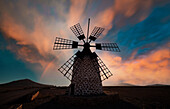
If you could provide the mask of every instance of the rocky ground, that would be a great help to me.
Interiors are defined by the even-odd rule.
[[[57,87],[46,85],[39,84],[27,79],[26,80],[22,80],[9,83],[0,85],[0,109],[33,109],[62,109],[66,108],[75,109],[85,109],[89,108],[92,109],[96,108],[101,109],[113,109],[111,108],[118,109],[170,109],[170,87],[168,86],[117,86],[103,87],[103,88],[105,95],[95,96],[88,96],[84,97],[78,96],[69,96],[65,95],[65,90],[66,92],[67,87]]]

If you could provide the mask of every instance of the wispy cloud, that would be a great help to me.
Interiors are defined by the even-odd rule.
[[[128,83],[136,85],[158,84],[170,84],[169,78],[170,74],[169,75],[170,70],[169,69],[170,63],[169,61],[170,57],[170,53],[169,49],[160,49],[158,50],[139,58],[135,58],[132,56],[131,60],[127,61],[123,61],[121,57],[112,55],[108,53],[103,53],[101,56],[101,57],[108,67],[109,67],[113,74],[113,76],[109,79],[105,81],[104,80],[104,85],[118,85],[123,82],[124,83]]]
[[[105,30],[103,34],[100,38],[105,37],[109,42],[116,41],[121,48],[123,52],[115,58],[110,58],[112,57],[106,53],[101,55],[105,57],[104,59],[111,69],[113,73],[115,69],[120,70],[117,81],[118,82],[121,80],[131,83],[130,80],[126,80],[127,75],[132,75],[133,71],[139,72],[135,77],[136,83],[142,84],[147,78],[140,78],[142,71],[147,72],[145,71],[152,72],[145,75],[147,77],[155,71],[146,61],[150,59],[156,57],[154,53],[150,53],[156,49],[156,54],[162,54],[159,52],[163,52],[167,55],[167,50],[165,47],[163,51],[153,46],[158,46],[158,44],[155,44],[156,40],[152,41],[148,41],[143,37],[151,37],[155,35],[161,36],[166,28],[169,24],[163,23],[166,24],[158,27],[161,31],[154,32],[150,32],[150,34],[145,34],[146,29],[145,28],[149,29],[152,25],[147,24],[156,17],[151,18],[150,14],[154,6],[162,3],[158,2],[154,2],[154,0],[141,1],[137,0],[116,0],[114,1],[110,0],[106,2],[102,2],[87,0],[83,0],[80,2],[79,0],[63,1],[58,1],[54,0],[48,1],[44,0],[30,1],[26,0],[14,1],[9,1],[1,0],[0,3],[1,10],[0,11],[0,18],[1,22],[0,27],[1,30],[4,34],[5,39],[9,42],[6,49],[11,51],[16,54],[18,59],[22,60],[23,62],[36,63],[40,65],[43,72],[40,72],[41,76],[41,81],[46,82],[63,85],[65,84],[67,79],[63,80],[62,75],[57,72],[57,68],[73,55],[73,51],[54,51],[52,50],[55,37],[56,36],[68,39],[77,40],[76,38],[69,28],[71,26],[79,22],[80,22],[84,30],[86,30],[87,22],[87,18],[90,17],[92,21],[91,28],[95,26],[105,27]],[[147,46],[151,47],[150,52],[145,53],[149,55],[139,59],[137,54],[144,54],[144,51],[139,51],[139,47],[144,48],[148,48]],[[159,67],[160,71],[167,72],[166,64],[161,65],[164,67]],[[162,18],[157,20],[162,20],[162,22],[167,22],[164,15],[160,13],[158,13],[162,15]],[[143,61],[145,62],[144,66],[148,66],[147,71],[142,70]],[[163,40],[161,46],[166,44],[165,38],[157,38]],[[166,63],[167,59],[168,58],[164,58],[163,63]],[[112,59],[113,62],[107,61],[107,59]],[[112,84],[112,78],[109,82],[108,84]],[[157,61],[153,61],[152,64],[157,63]],[[156,79],[152,79],[148,78],[151,80],[156,81]],[[149,80],[145,83],[151,83]],[[127,26],[131,27],[130,31]],[[134,66],[138,66],[139,70]],[[166,72],[165,76],[169,75]],[[142,27],[147,25],[149,27]],[[150,20],[147,20],[148,16]],[[167,37],[167,33],[164,37]],[[141,80],[137,81],[137,78]],[[161,61],[162,58],[158,60]],[[126,68],[128,70],[123,70]],[[127,72],[126,74],[122,72]],[[164,76],[162,78],[166,79]],[[134,63],[138,62],[138,64]]]

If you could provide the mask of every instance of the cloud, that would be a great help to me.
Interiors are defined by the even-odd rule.
[[[123,61],[121,57],[110,54],[106,52],[101,55],[102,60],[103,60],[110,70],[112,71],[113,75],[112,77],[105,81],[104,80],[104,85],[117,85],[123,82],[124,83],[128,83],[138,85],[158,84],[170,84],[169,78],[170,74],[169,75],[170,69],[169,71],[170,61],[170,53],[169,49],[165,48],[164,49],[160,49],[152,52],[152,53],[142,56],[144,57],[136,58],[132,58],[132,59],[127,61]]]
[[[56,36],[68,39],[77,40],[77,39],[71,31],[69,27],[79,22],[82,26],[82,28],[86,30],[88,15],[92,20],[91,27],[98,26],[106,28],[101,38],[103,38],[105,34],[107,38],[113,40],[113,33],[117,35],[116,42],[122,46],[129,51],[121,50],[124,51],[121,55],[113,59],[115,65],[121,67],[121,65],[133,69],[135,69],[129,65],[126,65],[128,60],[126,62],[122,57],[130,56],[129,60],[134,60],[131,64],[132,66],[136,59],[139,54],[145,54],[148,48],[151,52],[152,51],[159,48],[153,47],[158,45],[159,43],[154,44],[159,40],[166,40],[160,37],[162,33],[164,33],[169,24],[159,27],[155,27],[161,31],[155,32],[150,32],[149,38],[155,35],[159,35],[159,38],[156,40],[146,42],[146,40],[142,41],[142,36],[148,36],[144,34],[145,29],[142,30],[137,28],[145,28],[148,30],[154,25],[148,25],[149,19],[147,22],[147,18],[151,10],[151,9],[154,4],[153,0],[142,1],[134,0],[119,0],[111,1],[96,3],[98,1],[94,1],[82,0],[81,2],[77,0],[65,1],[61,1],[51,0],[50,2],[40,0],[34,1],[30,1],[24,0],[16,2],[17,1],[8,1],[2,0],[0,3],[1,10],[0,11],[0,21],[1,19],[0,30],[5,34],[3,35],[8,42],[7,49],[16,54],[17,58],[25,62],[40,64],[41,66],[41,80],[42,81],[51,83],[53,81],[55,82],[57,77],[57,84],[64,84],[65,79],[63,79],[62,75],[57,73],[57,69],[61,65],[68,59],[72,56],[74,51],[67,50],[62,51],[54,51],[52,50],[55,37]],[[135,25],[135,27],[125,32],[122,28],[127,25]],[[141,60],[138,60],[140,64],[140,69],[142,64]],[[165,18],[162,22],[167,22]],[[140,46],[143,50],[138,50]],[[142,21],[144,24],[138,23]],[[120,76],[120,80],[124,77]],[[161,19],[157,19],[158,22]],[[165,41],[160,42],[164,43]],[[167,63],[163,62],[162,64]],[[151,20],[154,18],[150,18]],[[115,32],[119,30],[119,32]],[[128,74],[124,74],[125,76]],[[152,49],[149,48],[150,46]],[[163,44],[160,45],[163,46]]]
[[[62,60],[66,62],[65,58],[59,58],[61,55],[67,58],[70,56],[64,56],[67,54],[72,54],[72,52],[64,52],[62,53],[53,51],[53,45],[55,37],[61,35],[60,37],[67,38],[71,35],[70,34],[69,32],[62,33],[66,30],[66,23],[62,20],[59,22],[56,21],[61,18],[60,17],[55,19],[55,15],[48,16],[48,12],[41,13],[36,6],[37,5],[41,5],[43,9],[47,9],[49,7],[48,6],[43,7],[45,4],[41,2],[33,2],[25,1],[17,2],[13,3],[12,1],[9,2],[1,1],[1,5],[2,10],[0,12],[0,20],[3,22],[0,24],[0,28],[4,35],[3,35],[8,43],[7,48],[9,50],[16,54],[17,58],[17,59],[34,64],[35,63],[40,64],[41,66],[41,71],[47,67],[49,63],[55,59],[55,57],[57,58],[54,64],[58,65],[58,62]],[[63,12],[58,12],[61,10],[57,10],[55,14],[59,15],[65,13]],[[56,5],[49,4],[50,8],[54,6],[58,6],[57,2]],[[27,4],[31,3],[30,4],[34,3],[31,7]],[[41,74],[40,70],[35,72],[37,72]],[[5,8],[8,7],[8,9]],[[65,11],[64,8],[63,11]]]
[[[165,46],[169,42],[170,38],[169,39],[170,33],[170,29],[168,28],[170,25],[168,17],[169,10],[169,6],[167,4],[166,6],[155,8],[149,16],[143,21],[133,26],[126,26],[119,31],[115,36],[114,38],[116,42],[117,42],[121,49],[121,53],[120,54],[123,58],[123,60],[125,60],[129,58],[134,51],[136,51],[137,52],[135,56],[136,57],[144,54],[148,54],[149,53],[155,49],[159,49]],[[124,55],[125,54],[127,55]]]
[[[115,13],[112,7],[111,7],[107,9],[106,9],[98,14],[95,19],[95,23],[93,24],[104,28],[105,28],[104,32],[101,34],[103,35],[99,37],[100,38],[102,38],[102,36],[105,36],[107,33],[112,27],[112,23],[114,19],[115,15]]]
[[[71,5],[69,9],[68,18],[68,25],[71,26],[83,20],[80,19],[83,19],[84,15],[84,13],[83,13],[85,9],[87,1],[88,0],[82,0],[81,2],[78,0],[71,0]]]
[[[27,61],[31,63],[39,63],[44,67],[45,67],[44,62],[40,61],[36,61],[37,59],[41,60],[38,58],[34,58],[37,54],[42,57],[41,58],[42,60],[44,59],[48,59],[44,57],[48,57],[50,52],[51,52],[50,48],[52,48],[52,45],[50,44],[52,41],[52,37],[51,39],[47,37],[49,35],[44,31],[47,31],[43,28],[40,28],[46,25],[41,25],[40,21],[36,21],[40,23],[36,24],[34,28],[35,28],[33,32],[28,31],[24,26],[25,25],[20,25],[14,22],[12,18],[8,16],[6,16],[4,21],[2,23],[1,30],[5,32],[6,36],[8,36],[8,38],[11,38],[15,40],[16,42],[16,44],[11,46],[11,44],[9,44],[8,49],[17,53],[17,56],[23,60]],[[17,45],[22,46],[24,47],[17,47]],[[48,63],[48,60],[44,60],[47,61]],[[34,54],[35,56],[33,56]]]
[[[132,0],[127,0],[129,1],[125,0],[115,0],[114,7],[115,11],[117,14],[121,14],[125,16],[126,17],[130,17],[132,16],[141,10],[142,10],[144,13],[146,9],[148,11],[151,7],[153,1],[151,0],[144,1]]]
[[[73,55],[73,51],[67,50],[69,51],[53,51],[53,45],[55,38],[55,36],[70,39],[71,36],[74,41],[76,38],[68,27],[78,22],[83,15],[84,10],[86,5],[86,1],[81,2],[73,0],[70,3],[58,1],[51,1],[47,3],[46,1],[37,1],[33,2],[25,0],[18,2],[9,1],[11,2],[1,1],[0,5],[2,9],[0,12],[0,20],[3,22],[0,24],[0,28],[4,35],[3,35],[8,42],[7,49],[13,52],[17,57],[17,59],[21,60],[26,63],[28,62],[33,64],[35,63],[41,65],[41,70],[36,72],[41,75],[42,73],[41,80],[48,81],[49,79],[48,77],[53,75],[54,78],[60,78],[60,74],[56,73],[59,66],[64,63],[67,59]],[[40,71],[44,70],[43,72]]]
[[[107,33],[111,30],[115,32],[121,28],[126,25],[130,25],[135,24],[142,21],[148,16],[151,11],[152,6],[153,4],[153,0],[142,1],[136,0],[116,0],[112,3],[113,4],[100,12],[94,17],[95,21],[94,25],[91,26],[93,26],[95,25],[106,28],[101,37],[100,35],[99,39],[100,38],[104,38],[102,37],[108,34]]]

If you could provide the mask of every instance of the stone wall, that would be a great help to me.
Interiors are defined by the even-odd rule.
[[[74,64],[75,65],[77,66],[73,66],[73,73],[71,83],[71,85],[70,85],[72,89],[70,89],[70,93],[71,95],[71,90],[73,95],[93,95],[102,94],[103,92],[102,88],[102,84],[100,76],[100,72],[98,68],[97,70],[96,67],[95,68],[92,61],[98,61],[97,60],[96,58],[93,60],[88,55],[86,56],[81,59],[82,58],[77,58],[76,56]]]

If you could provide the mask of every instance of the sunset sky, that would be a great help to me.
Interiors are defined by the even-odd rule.
[[[53,48],[55,37],[59,37],[79,41],[69,28],[77,23],[80,23],[86,36],[87,22],[88,18],[91,18],[90,29],[90,33],[95,26],[106,28],[103,33],[95,42],[113,42],[117,43],[122,52],[95,51],[100,57],[113,74],[113,76],[103,82],[103,85],[120,85],[123,83],[127,83],[137,85],[162,84],[170,84],[170,0],[69,0],[0,0],[0,83],[6,83],[15,80],[27,78],[37,82],[61,86],[66,86],[70,84],[70,81],[65,78],[57,69],[71,57],[77,50],[66,50],[54,51]],[[78,49],[82,51],[82,48]]]

